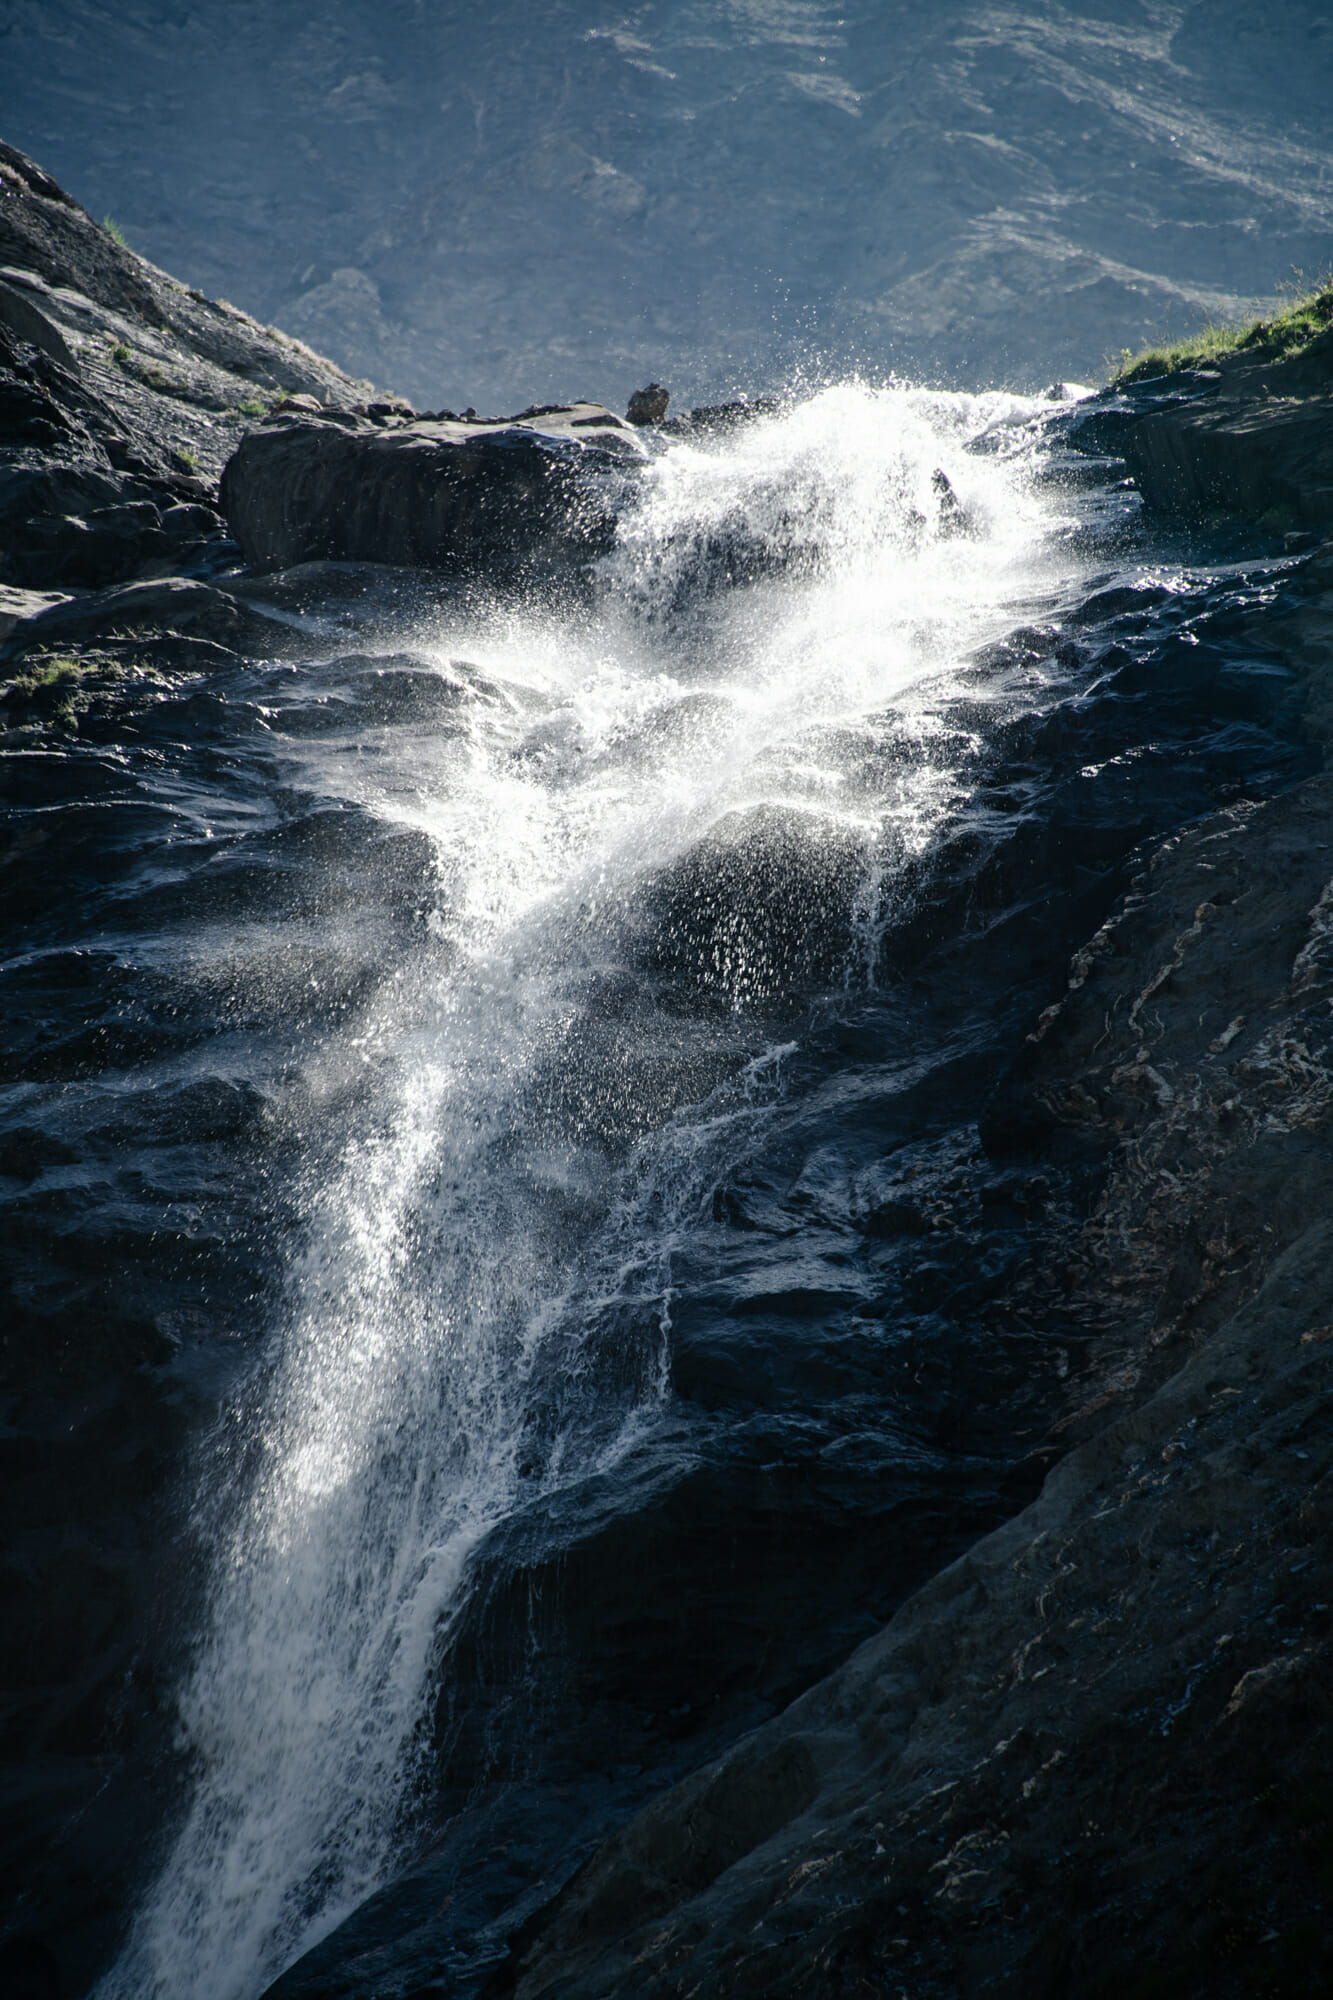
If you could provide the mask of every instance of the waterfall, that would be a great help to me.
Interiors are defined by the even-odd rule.
[[[1057,499],[1035,479],[1038,404],[850,384],[824,389],[728,434],[669,443],[646,471],[589,602],[576,608],[442,603],[434,618],[383,631],[384,648],[409,647],[450,692],[437,724],[289,743],[286,777],[428,836],[436,862],[414,961],[379,987],[325,1058],[362,1082],[336,1147],[316,1146],[263,1394],[222,1418],[221,1438],[236,1436],[234,1492],[200,1496],[201,1518],[219,1522],[202,1626],[178,1698],[187,1791],[119,1963],[98,1988],[103,2000],[248,2000],[384,1880],[410,1831],[410,1799],[428,1753],[427,1725],[478,1552],[499,1524],[617,1466],[653,1428],[668,1399],[673,1259],[721,1171],[747,1155],[780,1093],[802,1010],[874,978],[881,934],[904,875],[966,788],[970,745],[937,712],[973,654],[1061,586],[1073,564]],[[807,940],[839,894],[846,907],[827,962]],[[789,921],[763,871],[807,870]]]

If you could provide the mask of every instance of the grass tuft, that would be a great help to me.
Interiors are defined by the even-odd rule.
[[[40,656],[13,677],[0,692],[0,699],[7,713],[11,708],[21,711],[36,710],[43,725],[61,734],[77,733],[79,713],[84,704],[81,697],[86,668],[83,662],[72,656]]]
[[[97,648],[79,656],[45,651],[29,656],[7,680],[0,679],[0,728],[36,729],[55,736],[77,737],[89,715],[112,714],[126,700],[142,699],[145,682],[159,689],[166,685],[166,677],[150,660],[136,654],[126,659]],[[145,634],[134,634],[134,644],[143,644]]]
[[[127,240],[121,225],[112,217],[108,215],[102,218],[102,227],[120,246],[128,248]]]
[[[1237,353],[1244,353],[1257,361],[1282,359],[1303,349],[1333,326],[1333,279],[1326,279],[1316,288],[1299,294],[1287,308],[1270,319],[1257,319],[1245,327],[1212,323],[1175,342],[1144,349],[1135,354],[1126,349],[1117,360],[1111,379],[1114,385],[1123,387],[1149,378],[1168,375]]]
[[[64,682],[76,682],[82,679],[85,671],[84,663],[73,656],[41,655],[8,682],[9,689],[29,698],[41,689],[48,689]]]

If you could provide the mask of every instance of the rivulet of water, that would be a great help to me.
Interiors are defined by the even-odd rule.
[[[809,1008],[875,976],[880,934],[904,875],[967,784],[970,741],[941,723],[938,700],[977,649],[1071,584],[1075,561],[1057,505],[1032,477],[1036,404],[849,384],[820,391],[724,437],[671,443],[643,472],[589,606],[448,609],[380,640],[439,685],[433,715],[408,727],[360,721],[285,746],[288,779],[427,835],[434,860],[414,958],[355,1013],[322,1058],[364,1078],[336,1148],[316,1148],[265,1390],[224,1422],[247,1438],[236,1492],[200,1504],[219,1529],[205,1618],[178,1701],[189,1794],[102,2000],[247,2000],[382,1881],[407,1833],[426,1726],[477,1551],[499,1523],[614,1465],[655,1423],[667,1397],[673,1261],[717,1175],[755,1143]],[[299,670],[287,699],[381,672],[361,657]]]

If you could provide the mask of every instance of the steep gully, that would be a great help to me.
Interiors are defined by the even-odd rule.
[[[9,1973],[109,1992],[230,1994],[293,1993],[681,1990],[974,1990],[1043,1977],[1053,1992],[1154,1887],[1142,1837],[1089,1842],[1080,1805],[1112,1769],[1147,1797],[1175,1755],[1201,1879],[1232,1806],[1275,1885],[1322,1866],[1316,1822],[1219,1773],[1199,1715],[1237,1717],[1259,1761],[1323,1754],[1288,1718],[1315,1685],[1320,1459],[1263,1456],[1279,1376],[1283,1418],[1317,1409],[1323,1153],[1319,558],[1245,525],[1145,523],[1115,454],[1163,391],[1076,407],[848,386],[607,451],[567,443],[610,538],[522,578],[327,559],[257,574],[208,509],[214,475],[263,400],[312,395],[255,434],[281,453],[323,436],[447,451],[453,438],[152,274],[13,160],[7,375],[31,425],[7,463],[18,565],[8,648],[10,1102],[6,1113],[9,1594]],[[1181,1592],[1162,1563],[1123,1678],[1059,1556],[1134,1497],[1169,1525],[1206,1408],[1243,1450],[1267,1538],[1216,1555],[1270,1572],[1270,1600],[1223,1604],[1177,1688]],[[1253,1892],[1238,1933],[1201,1939],[1162,1903],[1153,1950],[1187,1942],[1209,1992],[1251,1957],[1317,1977],[1324,1936]],[[1142,1537],[1078,1561],[1128,1619]],[[1078,1846],[1063,1904],[1031,1871]],[[1023,1663],[1060,1621],[1058,1680]],[[1209,1353],[1207,1399],[1166,1378]]]

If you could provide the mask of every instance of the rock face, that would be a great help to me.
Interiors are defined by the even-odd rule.
[[[1174,405],[1138,418],[1121,431],[1117,444],[1151,507],[1188,518],[1238,511],[1254,518],[1269,516],[1274,526],[1327,532],[1333,525],[1333,332],[1332,328],[1298,355],[1284,361],[1256,362],[1243,353],[1221,357],[1216,365],[1181,381],[1185,393]]]
[[[1104,1323],[1099,1393],[1055,1427],[1075,1444],[1033,1504],[939,1575],[846,1665],[719,1761],[656,1801],[600,1850],[521,1939],[489,1992],[529,2000],[754,1993],[800,1999],[905,1991],[922,2000],[965,1995],[1324,1994],[1333,1972],[1326,1778],[1333,1749],[1333,1457],[1326,1418],[1333,1389],[1333,846],[1333,781],[1319,775],[1268,804],[1228,809],[1162,846],[1122,907],[1072,963],[1068,994],[1038,1023],[1006,1095],[1030,1100],[1030,1155],[1094,1139],[1111,1145],[1111,1174],[1075,1258],[1074,1312]],[[1308,571],[1304,606],[1254,627],[1254,641],[1325,681],[1333,669],[1333,546]]]
[[[590,1],[538,12],[522,0],[462,12],[334,0],[295,22],[257,0],[218,9],[89,10],[85,0],[29,0],[6,29],[0,116],[17,141],[64,163],[95,212],[111,207],[156,262],[252,309],[425,407],[469,398],[488,410],[559,398],[594,360],[617,410],[651,367],[716,399],[745,377],[783,381],[802,360],[839,369],[887,359],[903,375],[969,388],[981,379],[1036,388],[1195,318],[1240,316],[1290,268],[1320,269],[1333,231],[1333,184],[1321,177],[1333,67],[1325,0],[1173,2],[1151,31],[1123,0],[1089,0],[1062,20],[1097,24],[1033,34],[1027,9],[977,14],[975,0],[831,10],[654,8],[613,29]],[[143,176],[146,148],[163,170]]]
[[[544,564],[584,560],[606,551],[615,532],[607,479],[643,453],[633,429],[600,405],[583,403],[528,412],[492,423],[451,419],[346,421],[291,409],[288,419],[249,434],[224,471],[220,497],[232,532],[251,563],[285,567],[315,559],[410,563],[462,572],[531,570]]]
[[[369,386],[227,306],[209,302],[148,265],[97,224],[38,167],[12,148],[0,147],[0,583],[25,588],[98,588],[216,558],[220,565],[235,558],[234,545],[221,548],[222,522],[214,506],[216,476],[246,432],[284,395],[305,393],[318,408],[361,409]]]
[[[1311,739],[1333,741],[1333,549],[1303,565],[1300,601],[1247,615],[1222,651],[1108,648],[1090,697],[1033,722],[987,795],[1014,848],[946,857],[901,946],[961,992],[985,962],[1031,1038],[983,1107],[999,1056],[958,1066],[988,1154],[855,1192],[855,1233],[905,1254],[869,1284],[843,1249],[836,1296],[777,1261],[745,1305],[748,1346],[710,1347],[717,1305],[677,1313],[676,1382],[701,1411],[737,1403],[764,1475],[700,1466],[690,1540],[645,1508],[620,1541],[532,1558],[530,1605],[559,1570],[582,1619],[649,1634],[640,1656],[592,1633],[579,1654],[642,1692],[635,1658],[725,1690],[775,1602],[813,1627],[798,1581],[820,1559],[860,1623],[793,1679],[780,1658],[759,1693],[775,1707],[1063,1459],[1034,1502],[935,1577],[845,1666],[626,1824],[518,1938],[497,1993],[858,1995],[1325,1994],[1333,1981],[1327,1802],[1333,1155],[1333,784],[1323,776],[1223,810],[1188,758],[1205,726],[1244,743],[1233,767],[1263,795],[1311,769],[1304,750],[1284,764],[1273,713],[1299,675]],[[183,292],[92,224],[32,163],[6,152],[0,316],[3,740],[11,789],[0,881],[11,938],[3,1182],[5,1420],[0,1482],[12,1537],[0,1575],[7,1795],[0,1985],[82,1990],[105,1961],[161,1805],[124,1765],[166,1730],[176,1658],[161,1605],[190,1608],[189,1580],[163,1576],[167,1477],[265,1311],[304,1136],[328,1116],[329,1081],[286,1060],[359,1009],[367,992],[328,943],[342,920],[386,978],[412,961],[434,876],[423,836],[275,779],[274,741],[450,720],[496,694],[475,668],[345,649],[344,620],[376,646],[379,607],[438,595],[441,573],[523,576],[603,547],[611,495],[648,447],[599,404],[532,410],[500,424],[413,418],[292,344]],[[704,1001],[729,1006],[731,937],[763,989],[795,965],[825,978],[856,856],[756,811],[640,899],[662,938],[641,968],[682,1000],[687,968],[714,942]],[[762,1403],[815,1356],[821,1314],[887,1327],[917,1290],[923,1317],[894,1360],[923,1427],[919,1493],[796,1457],[770,1464]],[[1117,418],[1180,471],[1157,504],[1257,504],[1289,462],[1273,453],[1265,486],[1216,485],[1208,453],[1312,414],[1324,391],[1260,406],[1243,398]],[[438,1993],[442,1956],[413,1980],[334,1937],[281,1991]],[[1164,820],[1143,819],[1115,773],[1154,754],[1182,784]],[[1054,1322],[1088,1344],[1048,1432],[1041,1345]],[[272,1040],[273,1093],[232,1073],[219,1023]],[[776,1195],[739,1182],[715,1189],[714,1222],[748,1237]],[[1182,820],[1120,904],[1110,872],[1130,844]],[[1094,1210],[1038,1219],[1068,1163],[1101,1189]],[[832,1379],[881,1396],[883,1362],[850,1343]],[[1051,630],[1014,641],[1015,672],[1078,647]],[[791,1526],[816,1478],[825,1514],[799,1560]],[[1061,805],[1025,827],[1023,799],[1060,769]],[[738,403],[676,421],[703,434],[764,412]],[[338,634],[321,676],[296,618]],[[930,1116],[928,1093],[898,1105],[904,1144]],[[688,1575],[664,1594],[660,1551],[686,1547]],[[1048,967],[1088,934],[1054,1007]],[[492,1656],[482,1627],[473,1672],[482,1716]],[[453,1894],[430,1882],[422,1926],[440,1923]],[[966,1368],[933,1340],[967,1326]],[[868,1612],[895,1560],[912,1576]],[[1127,609],[1114,591],[1074,631]],[[242,552],[278,574],[233,576]],[[831,1237],[834,1193],[811,1177]]]
[[[656,1803],[583,1870],[494,1989],[532,2000],[618,1995],[841,1995],[902,1990],[929,2000],[960,1994],[1322,1993],[1333,1965],[1325,1786],[1332,1736],[1329,1537],[1333,1474],[1324,1418],[1333,1388],[1333,1231],[1314,1224],[1273,1267],[1261,1291],[1160,1392],[1061,1463],[1035,1505],[938,1577],[844,1668],[723,1761]]]
[[[116,1103],[111,1139],[55,1133],[39,1108],[71,1085],[90,1111],[99,1074],[142,1065],[213,1031],[213,1001],[183,1030],[188,1004],[147,1002],[132,941],[120,971],[103,929],[117,896],[132,940],[135,873],[155,847],[160,860],[189,823],[134,797],[140,774],[174,763],[185,799],[199,780],[212,720],[226,713],[226,682],[243,660],[301,652],[302,636],[212,581],[239,561],[217,505],[216,475],[245,434],[283,396],[304,395],[315,408],[364,409],[368,386],[229,308],[203,300],[123,247],[28,159],[0,144],[0,731],[4,779],[0,879],[6,946],[5,1109],[0,1136],[4,1431],[0,1467],[5,1549],[0,1565],[0,1727],[6,1770],[0,1841],[9,1888],[0,1922],[0,1991],[54,1995],[85,1990],[124,1888],[111,1880],[144,1826],[116,1786],[114,1741],[131,1714],[144,1723],[156,1699],[131,1661],[154,1651],[148,1607],[162,1583],[158,1506],[183,1426],[199,1420],[189,1366],[169,1380],[182,1331],[220,1311],[244,1325],[222,1218],[241,1190],[228,1168],[178,1234],[148,1176],[110,1227],[88,1227],[99,1149],[114,1176],[139,1136],[155,1131],[223,1158],[254,1144],[262,1122],[255,1094],[216,1073],[156,1092],[133,1085]],[[210,1273],[191,1302],[185,1266]]]

